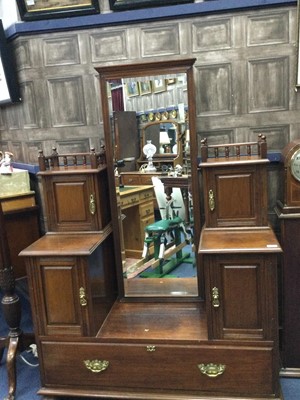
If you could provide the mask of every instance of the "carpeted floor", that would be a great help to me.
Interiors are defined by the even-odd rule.
[[[40,378],[38,364],[38,358],[34,357],[32,353],[27,353],[26,351],[17,356],[17,387],[15,400],[42,400],[42,397],[36,394],[40,386]],[[21,300],[22,308],[22,317],[21,326],[24,332],[32,332],[32,325],[30,307],[28,296],[26,292],[26,281],[22,280],[18,282],[17,281],[16,290]],[[290,378],[281,378],[281,384],[284,397],[284,400],[300,400],[300,379]],[[0,363],[0,400],[5,400],[7,393],[7,374],[5,362],[6,352]],[[0,308],[0,336],[5,336],[7,333],[7,327],[4,321],[2,311]],[[77,400],[80,398],[76,397]]]

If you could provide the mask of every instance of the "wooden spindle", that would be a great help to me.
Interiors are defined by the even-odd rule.
[[[94,146],[93,148],[90,149],[90,156],[91,164],[91,168],[96,169],[97,167],[97,158]]]
[[[208,157],[208,153],[207,138],[205,138],[201,140],[201,158],[202,162],[206,162]]]
[[[40,171],[45,171],[46,169],[45,157],[43,153],[43,150],[39,150],[38,158],[38,162]]]
[[[54,146],[52,149],[51,160],[51,166],[54,167],[59,167],[59,159],[57,150]]]

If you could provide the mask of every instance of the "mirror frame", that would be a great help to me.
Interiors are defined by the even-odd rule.
[[[194,232],[195,254],[197,268],[198,288],[198,298],[203,296],[202,290],[203,284],[203,275],[200,270],[199,266],[198,245],[199,241],[201,224],[200,217],[200,203],[198,171],[198,150],[196,128],[196,112],[195,89],[193,69],[196,58],[189,58],[187,59],[171,59],[164,61],[145,62],[132,64],[118,64],[99,67],[94,68],[99,73],[100,85],[100,89],[103,117],[103,124],[106,154],[109,183],[109,188],[115,251],[119,297],[125,298],[122,269],[121,246],[119,231],[119,222],[117,203],[117,196],[115,188],[113,145],[111,130],[110,114],[107,87],[107,81],[117,79],[147,76],[166,75],[185,73],[187,76],[188,116],[190,135],[191,178],[194,216]],[[170,302],[176,298],[162,298]],[[134,300],[140,301],[141,297]],[[131,297],[125,297],[127,301]],[[152,298],[147,298],[148,302]],[[144,302],[147,299],[142,298]],[[186,300],[183,297],[181,301]],[[159,298],[154,296],[156,300]]]
[[[147,128],[153,126],[157,125],[172,124],[176,125],[176,139],[177,143],[179,138],[180,140],[180,123],[176,121],[171,120],[167,120],[155,121],[147,123],[142,129],[141,140],[141,145],[140,160],[146,162],[146,157],[143,152],[143,147],[146,143],[146,141],[145,137]],[[156,154],[155,152],[155,155],[154,153],[153,160],[159,160],[162,158],[170,159],[171,160],[176,159],[179,155],[179,151],[176,152],[178,153],[165,153],[161,154],[158,147]],[[181,146],[179,146],[179,150],[183,151],[182,150]]]

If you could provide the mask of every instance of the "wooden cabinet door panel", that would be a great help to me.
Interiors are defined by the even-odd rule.
[[[67,231],[96,230],[97,226],[96,221],[96,212],[94,216],[89,210],[90,196],[94,196],[95,200],[95,187],[92,180],[89,175],[80,174],[78,175],[54,175],[50,177],[45,177],[45,184],[52,189],[47,194],[48,223],[49,231]]]
[[[249,165],[247,166],[206,168],[203,169],[204,183],[204,199],[206,223],[207,227],[222,227],[245,226],[263,226],[267,225],[267,197],[264,188],[266,184],[266,172],[260,165],[256,166]]]
[[[253,176],[250,174],[224,175],[216,175],[216,190],[217,194],[216,205],[216,209],[218,214],[217,218],[218,220],[242,219],[249,219],[253,218],[253,212],[255,208],[254,203],[254,199],[252,194],[253,190],[253,181],[252,183]],[[224,200],[228,198],[228,202]]]
[[[58,260],[41,258],[39,266],[39,270],[41,285],[41,296],[43,312],[43,320],[44,334],[51,335],[62,335],[66,334],[71,335],[81,335],[85,333],[83,330],[83,319],[82,312],[79,301],[79,289],[80,285],[78,271],[78,266],[76,266],[76,259],[69,258],[64,260],[60,259]]]
[[[234,255],[210,256],[207,267],[207,310],[211,318],[211,325],[209,331],[212,339],[243,339],[274,340],[275,326],[272,321],[277,321],[276,314],[276,260],[272,256],[260,255],[241,255]],[[217,303],[214,301],[216,296],[218,297]]]
[[[60,225],[63,223],[86,223],[88,220],[88,191],[86,186],[86,182],[80,181],[78,182],[57,182],[53,183],[53,189],[55,193],[54,197],[57,219],[57,224]]]
[[[106,225],[110,222],[111,215],[109,202],[107,200],[107,193],[108,181],[106,168],[95,170],[88,170],[83,167],[64,169],[56,171],[42,172],[40,174],[42,178],[44,193],[46,210],[46,214],[48,222],[48,231],[57,232],[88,231],[95,231],[104,229]]]

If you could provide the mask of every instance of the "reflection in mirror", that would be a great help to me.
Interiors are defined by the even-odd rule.
[[[182,165],[183,158],[182,155],[182,148],[181,144],[182,140],[180,133],[180,127],[178,123],[174,121],[166,121],[162,122],[155,122],[145,125],[142,130],[141,141],[141,155],[137,162],[140,172],[152,172],[158,169],[163,173],[168,171],[168,169],[176,165]],[[144,164],[146,160],[148,164]]]
[[[194,243],[194,219],[192,193],[193,193],[189,153],[185,150],[189,148],[190,137],[189,132],[187,78],[185,73],[168,74],[160,75],[158,71],[156,75],[119,76],[115,79],[106,79],[101,88],[107,88],[107,108],[109,112],[110,141],[113,154],[116,199],[118,204],[123,289],[125,297],[166,297],[198,296],[198,282]]]

